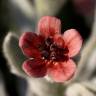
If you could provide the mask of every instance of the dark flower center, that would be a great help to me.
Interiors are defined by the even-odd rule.
[[[67,54],[68,54],[69,51],[67,47],[63,48],[61,48],[61,47],[56,45],[56,44],[53,40],[52,38],[49,38],[45,40],[42,46],[39,47],[39,48],[41,52],[42,58],[47,60],[60,61],[67,61],[69,59]]]

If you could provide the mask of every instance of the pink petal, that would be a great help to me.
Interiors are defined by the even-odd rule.
[[[36,46],[37,48],[40,43],[41,45],[41,39],[39,35],[38,37],[35,33],[31,32],[26,32],[22,34],[19,40],[19,46],[22,47],[25,45],[27,46],[31,46],[36,48]]]
[[[35,34],[36,33],[29,32],[25,32],[27,33],[22,33],[24,34],[20,37],[19,41],[19,45],[25,55],[29,57],[40,57],[40,51],[38,49],[38,45],[42,44],[41,43],[41,39],[39,38],[40,37]]]
[[[69,54],[68,52],[69,57],[72,57],[78,54],[82,45],[82,40],[83,42],[82,38],[78,32],[74,29],[70,29],[70,30],[65,31],[63,35],[63,38],[65,42],[65,44],[68,48],[69,50]]]
[[[48,75],[56,82],[63,82],[68,80],[71,79],[76,70],[76,66],[74,62],[70,59],[71,60],[66,61],[68,62],[54,63],[53,67],[51,66],[48,70]]]
[[[29,48],[22,48],[22,51],[25,56],[33,58],[41,58],[41,54],[40,51],[32,47],[27,47]]]
[[[26,74],[30,76],[37,77],[42,77],[46,75],[46,66],[42,60],[40,59],[32,59],[34,60],[31,59],[29,60],[27,60],[24,62],[22,67]]]
[[[47,38],[48,36],[52,36],[57,33],[60,33],[61,31],[61,24],[60,20],[54,17],[48,16],[44,16],[46,17],[42,17],[39,22],[38,25],[38,32],[40,32],[43,36]]]
[[[61,35],[62,34],[55,34],[54,37],[54,41],[58,46],[63,47],[64,47],[64,41]]]

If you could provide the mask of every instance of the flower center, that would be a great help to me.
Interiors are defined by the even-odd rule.
[[[52,38],[47,38],[44,42],[42,46],[39,47],[41,48],[39,48],[41,52],[42,58],[47,60],[60,61],[67,61],[68,59],[68,55],[67,55],[69,51],[67,47],[63,48],[62,49],[59,45],[58,47],[57,45],[53,40]]]

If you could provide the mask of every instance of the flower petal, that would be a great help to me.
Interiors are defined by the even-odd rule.
[[[68,80],[71,79],[76,70],[76,66],[74,62],[73,61],[69,59],[67,62],[56,63],[48,69],[48,75],[56,82],[63,82]]]
[[[38,47],[39,44],[41,44],[41,40],[42,40],[39,35],[38,37],[35,33],[31,32],[26,32],[24,33],[23,33],[19,40],[19,46],[21,47],[26,46],[24,45],[31,47],[29,46]]]
[[[32,59],[34,60],[31,59],[29,60],[27,60],[24,62],[22,67],[26,74],[30,76],[37,77],[42,77],[46,75],[46,66],[43,61],[44,60],[38,59]]]
[[[28,48],[30,47],[26,48],[22,48],[22,51],[25,56],[33,58],[41,58],[41,54],[40,51],[32,47]]]
[[[72,57],[78,54],[78,52],[79,52],[82,45],[82,40],[83,42],[82,38],[78,32],[74,29],[70,29],[70,30],[65,31],[63,35],[63,38],[65,42],[65,44],[68,48],[69,50],[69,54],[68,52],[69,57]]]
[[[40,51],[38,49],[38,45],[42,44],[41,43],[41,39],[38,37],[40,36],[38,36],[34,33],[30,32],[27,32],[23,33],[24,34],[20,37],[19,42],[19,46],[22,50],[25,55],[29,57],[40,57]]]
[[[61,35],[62,34],[55,34],[54,37],[54,42],[60,47],[64,47],[64,41]]]
[[[39,22],[38,25],[38,32],[40,32],[43,36],[47,38],[48,36],[52,36],[57,33],[60,33],[61,31],[61,24],[60,20],[54,17],[48,16],[44,16],[46,17],[42,17]]]

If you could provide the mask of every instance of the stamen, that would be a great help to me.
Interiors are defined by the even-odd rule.
[[[50,59],[55,60],[56,58],[56,52],[54,50],[52,53],[51,51],[50,58]]]
[[[49,46],[53,43],[53,40],[51,38],[47,38],[45,42],[46,45]]]
[[[54,44],[51,44],[50,47],[50,51],[56,51],[54,50],[58,47]]]
[[[67,47],[66,48],[62,48],[54,43],[52,38],[47,38],[44,43],[41,47],[40,50],[41,48],[40,52],[41,50],[42,59],[56,61],[64,61],[68,60],[68,58],[67,54],[69,51]]]
[[[43,52],[42,50],[42,58],[43,56],[46,60],[48,58],[49,54],[48,52],[44,50]]]

